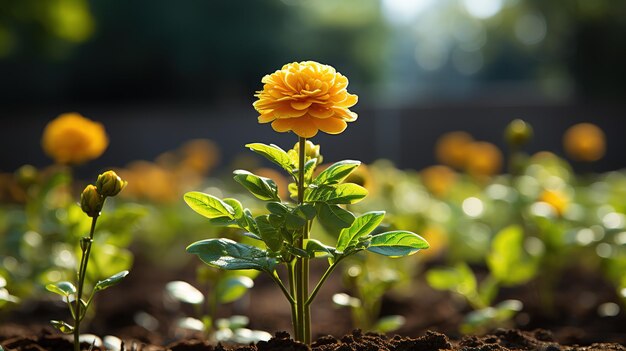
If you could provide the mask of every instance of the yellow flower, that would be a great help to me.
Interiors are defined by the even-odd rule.
[[[462,131],[453,131],[445,134],[438,138],[435,147],[435,154],[438,161],[443,164],[459,169],[463,169],[466,163],[468,147],[474,141],[471,135]]]
[[[357,103],[358,97],[347,92],[348,79],[330,66],[311,61],[288,63],[272,74],[264,76],[262,80],[264,84],[263,90],[256,93],[258,100],[254,102],[253,107],[261,114],[258,118],[259,123],[272,123],[272,128],[278,132],[285,132],[292,131],[300,137],[310,138],[316,135],[319,130],[329,134],[339,134],[345,130],[348,122],[354,122],[357,118],[357,114],[348,109]]]
[[[538,201],[546,203],[551,206],[558,215],[561,216],[564,214],[568,207],[570,202],[569,198],[564,192],[557,190],[551,190],[545,189],[540,195]]]
[[[445,197],[449,192],[456,181],[458,175],[451,168],[443,165],[434,165],[424,169],[420,172],[423,184],[431,193],[438,197]]]
[[[477,178],[483,178],[494,175],[500,171],[502,166],[502,159],[503,157],[501,152],[495,145],[488,142],[474,142],[467,146],[467,157],[465,165],[465,170],[468,174]]]
[[[598,160],[604,156],[605,152],[605,136],[603,131],[595,125],[588,123],[580,123],[569,128],[565,133],[563,139],[563,144],[565,151],[570,158],[577,161],[593,162]]]
[[[79,164],[96,158],[100,156],[108,146],[108,138],[102,124],[88,119],[77,113],[67,113],[59,116],[48,123],[44,130],[42,138],[42,146],[45,153],[54,159],[56,163],[65,164]]]

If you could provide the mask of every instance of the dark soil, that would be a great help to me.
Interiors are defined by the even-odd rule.
[[[451,340],[445,335],[435,332],[427,332],[423,337],[411,338],[398,336],[388,337],[384,335],[372,333],[362,333],[359,329],[339,339],[332,336],[319,337],[310,347],[306,345],[292,340],[287,332],[279,332],[269,341],[248,345],[231,345],[213,344],[200,340],[185,340],[166,346],[158,346],[132,342],[125,346],[125,350],[148,351],[220,351],[224,350],[241,351],[426,351],[443,350],[466,351],[498,351],[521,350],[552,351],[626,351],[623,345],[612,343],[596,343],[589,346],[567,345],[561,345],[554,340],[550,332],[543,330],[538,330],[531,332],[500,329],[484,336],[467,336],[457,341]],[[3,341],[2,344],[7,351],[39,351],[43,350],[66,351],[72,351],[72,344],[68,339],[55,335],[44,333],[37,337],[18,337]],[[83,344],[83,349],[88,349],[89,345]],[[99,351],[104,350],[96,346],[94,350]]]
[[[597,311],[602,303],[620,301],[613,288],[599,276],[575,267],[563,274],[555,284],[555,304],[549,312],[540,303],[539,289],[535,283],[501,292],[499,299],[515,298],[523,301],[524,309],[515,320],[517,330],[496,330],[487,335],[462,337],[458,332],[458,327],[469,308],[453,295],[430,289],[423,281],[416,282],[410,296],[395,294],[386,295],[382,302],[382,315],[399,314],[407,318],[406,324],[396,332],[399,336],[391,337],[354,331],[348,310],[335,308],[330,300],[333,293],[344,292],[338,275],[333,276],[320,292],[312,306],[314,343],[311,350],[329,351],[370,350],[452,350],[475,351],[524,350],[550,351],[569,350],[626,350],[626,312],[623,308],[617,316],[600,316]],[[287,351],[310,350],[305,345],[293,342],[286,333],[277,333],[271,341],[245,346],[223,346],[205,341],[200,335],[182,332],[171,323],[179,317],[193,316],[193,309],[185,305],[169,306],[164,303],[164,285],[171,280],[185,280],[202,289],[207,289],[194,282],[196,261],[175,272],[157,268],[138,256],[135,265],[123,284],[102,292],[96,298],[96,318],[82,328],[83,332],[101,336],[114,335],[126,341],[124,350],[204,350]],[[70,339],[65,339],[48,325],[50,319],[68,319],[67,307],[62,303],[51,301],[27,301],[12,311],[3,311],[0,322],[0,344],[6,350],[72,350]],[[269,279],[260,275],[248,297],[236,303],[220,306],[219,315],[245,314],[250,318],[250,328],[269,331],[290,330],[291,324],[288,304]],[[138,312],[150,314],[157,323],[153,329],[138,325],[136,317]]]

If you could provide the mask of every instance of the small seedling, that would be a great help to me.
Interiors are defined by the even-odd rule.
[[[461,333],[474,333],[485,332],[492,328],[505,326],[523,307],[521,301],[515,300],[505,300],[493,306],[493,302],[496,297],[500,286],[509,286],[518,285],[528,281],[534,277],[537,271],[537,260],[524,254],[523,245],[523,233],[521,228],[517,226],[510,226],[500,231],[493,239],[491,250],[487,257],[487,264],[490,274],[479,284],[475,275],[469,266],[463,262],[457,264],[453,267],[428,270],[426,277],[429,285],[435,289],[452,291],[464,297],[473,310],[465,318],[464,322],[461,326]]]
[[[127,184],[112,170],[99,175],[95,185],[88,185],[82,193],[80,205],[83,212],[92,218],[91,227],[89,235],[80,239],[81,259],[77,274],[77,284],[67,281],[63,281],[46,285],[46,289],[63,297],[69,308],[73,324],[58,320],[52,320],[51,324],[64,334],[74,334],[74,351],[80,351],[80,324],[93,300],[96,293],[119,283],[129,272],[125,270],[103,280],[98,281],[94,286],[87,300],[83,299],[85,280],[97,221],[107,197],[116,196]]]

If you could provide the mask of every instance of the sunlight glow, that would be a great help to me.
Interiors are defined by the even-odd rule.
[[[428,8],[433,2],[433,0],[382,0],[382,10],[383,14],[388,21],[392,23],[403,24],[409,23],[418,15]]]
[[[502,9],[503,5],[503,0],[464,0],[463,3],[468,13],[473,16],[480,19],[485,19],[493,16],[497,14]]]

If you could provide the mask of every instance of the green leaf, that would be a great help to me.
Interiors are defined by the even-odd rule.
[[[420,236],[414,233],[406,231],[392,231],[374,235],[371,237],[370,244],[367,249],[372,252],[390,257],[399,257],[411,255],[422,249],[430,248],[428,242]]]
[[[269,202],[266,204],[266,208],[273,214],[280,215],[278,216],[283,216],[289,212],[289,210],[287,206],[282,203],[278,202]]]
[[[317,165],[317,158],[313,158],[306,162],[304,166],[305,174],[305,180],[307,180],[311,179],[312,176]]]
[[[322,203],[318,203],[316,207],[318,214],[318,219],[320,222],[326,229],[335,234],[339,231],[344,228],[350,227],[353,222],[354,222],[355,218],[353,214],[337,205]]]
[[[70,282],[66,281],[60,281],[62,282],[46,284],[46,291],[47,290],[62,296],[67,297],[71,295],[76,294],[77,291],[75,286]]]
[[[361,163],[360,161],[350,160],[344,160],[335,163],[323,171],[314,179],[313,184],[318,185],[327,185],[336,184],[340,183],[346,179]]]
[[[248,277],[244,276],[237,276],[235,277],[229,277],[225,279],[220,280],[216,287],[216,294],[217,298],[220,303],[229,303],[239,299],[250,289],[254,286],[253,280]]]
[[[317,212],[315,208],[316,207],[311,204],[303,204],[298,206],[297,206],[294,212],[295,214],[300,215],[308,220],[313,220]]]
[[[269,220],[269,215],[264,215],[256,218],[256,222],[259,230],[259,235],[263,241],[267,246],[270,250],[276,252],[280,250],[282,246],[282,238],[278,229],[271,224]]]
[[[277,264],[277,260],[269,256],[268,252],[253,246],[235,242],[233,240],[221,238],[222,239],[208,239],[196,242],[188,246],[186,250],[189,253],[198,255],[202,261],[211,266],[227,270],[253,269],[267,272],[271,274],[274,270]]]
[[[304,244],[306,252],[308,253],[310,258],[325,257],[335,257],[336,251],[334,247],[326,245],[319,241],[315,239],[307,239]]]
[[[233,172],[235,174],[234,179],[252,193],[256,197],[262,200],[269,201],[280,201],[280,200],[276,183],[272,179],[258,176],[245,170],[237,170]]]
[[[310,188],[305,194],[305,202],[322,202],[330,204],[352,204],[357,202],[367,196],[368,192],[366,189],[356,184],[350,183],[344,183],[346,184],[330,185],[323,185],[318,187]]]
[[[214,218],[225,217],[231,219],[235,219],[235,210],[229,205],[215,196],[199,192],[189,192],[184,195],[185,202],[196,212],[210,219]]]
[[[124,270],[106,279],[97,282],[97,283],[94,288],[94,292],[106,289],[117,284],[130,273],[128,272],[130,271]]]
[[[337,245],[337,250],[341,252],[349,247],[357,244],[360,238],[369,234],[381,223],[385,215],[385,211],[373,211],[364,214],[356,218],[353,222],[350,227],[342,230],[338,238]]]
[[[307,223],[306,217],[305,219],[303,214],[301,218],[301,216],[295,215],[297,214],[288,213],[285,217],[285,225],[288,230],[298,230],[304,227]]]
[[[468,266],[464,263],[460,263],[453,267],[449,268],[431,269],[427,272],[426,277],[428,283],[432,288],[440,290],[446,290],[456,292],[468,297],[477,293],[477,282],[474,274]]]
[[[390,315],[381,318],[377,321],[373,329],[375,331],[381,333],[387,333],[392,332],[400,328],[406,323],[406,319],[402,316],[398,315]]]
[[[524,234],[521,226],[510,226],[503,229],[493,237],[491,249],[487,257],[487,263],[491,273],[494,278],[501,283],[507,285],[514,285],[523,283],[528,281],[535,275],[537,267],[536,261],[529,257],[525,252],[523,246]]]
[[[50,322],[54,328],[55,328],[65,334],[72,334],[74,330],[74,327],[65,322],[57,320],[51,320]]]
[[[272,162],[278,165],[285,170],[291,174],[293,173],[293,169],[291,160],[286,151],[279,147],[273,144],[269,145],[264,144],[260,143],[253,143],[244,145],[254,152],[261,155],[265,157]]]
[[[204,301],[204,295],[196,288],[190,284],[184,281],[173,281],[168,283],[167,283],[165,288],[168,294],[173,298],[178,301],[195,305],[201,305]]]
[[[232,207],[234,211],[234,218],[237,219],[241,219],[244,215],[244,210],[242,205],[241,202],[236,199],[232,198],[226,198],[222,200],[222,201]]]

